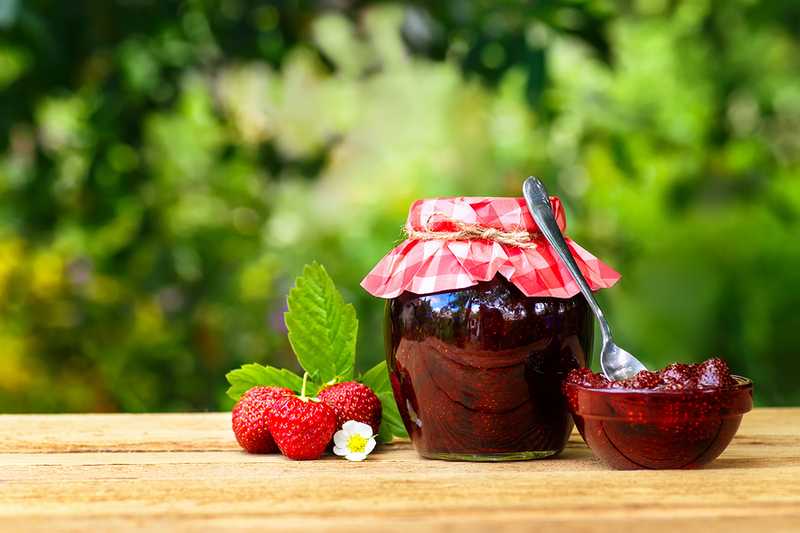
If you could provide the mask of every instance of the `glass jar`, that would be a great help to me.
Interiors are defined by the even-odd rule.
[[[593,324],[587,304],[581,295],[569,298],[528,297],[499,274],[494,279],[467,288],[422,295],[406,292],[387,302],[385,321],[386,354],[395,397],[404,423],[417,450],[423,457],[456,460],[491,461],[530,459],[551,456],[562,451],[573,426],[561,388],[563,378],[571,368],[588,366],[593,336]]]
[[[562,451],[573,425],[560,386],[569,369],[588,365],[594,326],[576,283],[540,233],[522,198],[453,197],[417,200],[411,206],[405,228],[406,238],[381,259],[361,283],[372,296],[387,299],[385,325],[386,353],[394,395],[404,423],[419,453],[425,457],[455,460],[497,461],[546,457]],[[564,238],[592,290],[612,287],[620,275],[570,239]],[[550,198],[554,216],[562,232],[566,229],[565,209],[557,197]]]

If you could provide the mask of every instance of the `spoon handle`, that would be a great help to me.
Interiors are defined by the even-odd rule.
[[[542,182],[534,177],[528,177],[523,184],[523,194],[529,209],[539,229],[556,252],[572,275],[596,317],[599,323],[604,343],[612,340],[611,330],[606,319],[587,282],[575,261],[565,241],[552,212],[549,196]]]

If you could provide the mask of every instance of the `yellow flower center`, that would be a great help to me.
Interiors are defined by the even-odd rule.
[[[348,449],[352,452],[361,453],[359,452],[364,452],[368,440],[358,434],[354,434],[349,437],[348,444]]]

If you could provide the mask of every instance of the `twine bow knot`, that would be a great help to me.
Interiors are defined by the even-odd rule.
[[[487,240],[521,248],[533,249],[537,247],[533,241],[539,234],[529,232],[523,229],[510,231],[506,231],[478,224],[468,224],[452,218],[438,218],[436,223],[448,223],[457,229],[450,231],[437,231],[430,228],[430,217],[423,230],[419,230],[409,227],[403,228],[407,238],[411,240]]]

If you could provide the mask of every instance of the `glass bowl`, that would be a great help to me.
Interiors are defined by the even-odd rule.
[[[677,391],[592,388],[570,383],[565,383],[564,390],[570,411],[584,441],[599,458],[614,469],[682,469],[699,467],[717,458],[731,441],[739,426],[743,415],[752,409],[752,380],[734,375],[737,385],[725,388]]]

